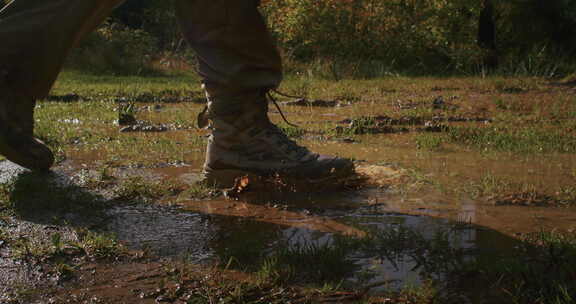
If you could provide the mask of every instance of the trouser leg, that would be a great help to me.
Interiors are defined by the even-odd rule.
[[[257,8],[259,0],[176,0],[176,9],[185,37],[198,56],[199,64],[199,72],[205,83],[221,87],[249,89],[264,88],[274,88],[278,86],[282,78],[282,67],[280,57],[273,43],[264,21]]]
[[[84,36],[90,32],[104,20],[116,6],[120,4],[125,0],[15,0],[4,7],[0,12],[0,69],[6,70],[8,85],[19,94],[35,98],[45,97],[48,93],[62,67],[63,62],[70,51]]]
[[[199,71],[202,77],[208,98],[208,108],[205,117],[209,119],[212,131],[208,144],[204,169],[204,176],[207,183],[227,187],[232,186],[237,177],[250,173],[259,175],[280,174],[309,179],[321,179],[349,173],[353,167],[351,162],[340,158],[321,156],[311,152],[292,141],[277,127],[270,122],[267,115],[268,101],[265,95],[266,90],[278,87],[282,78],[282,69],[280,57],[267,30],[264,21],[257,8],[258,0],[177,0],[177,10],[186,38],[194,49],[199,59]]]
[[[44,143],[33,137],[34,119],[33,112],[36,99],[47,95],[55,80],[70,49],[77,44],[80,39],[95,28],[122,0],[14,0],[0,10],[0,153],[10,160],[24,167],[35,170],[48,170],[54,162],[54,155]]]
[[[207,111],[200,116],[199,125],[204,126],[207,119],[219,114],[225,115],[246,113],[247,109],[253,109],[267,103],[259,96],[263,90],[277,87],[282,79],[282,66],[280,56],[272,41],[263,18],[258,10],[258,0],[176,0],[176,10],[185,37],[197,55],[199,65],[198,69],[209,101]]]

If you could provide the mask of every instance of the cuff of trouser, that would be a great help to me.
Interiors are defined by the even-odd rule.
[[[277,88],[277,86],[262,87],[252,88],[242,87],[226,86],[218,84],[207,82],[203,82],[202,87],[205,92],[208,99],[210,101],[214,99],[230,99],[229,103],[230,102],[235,103],[231,100],[238,99],[248,99],[263,95],[264,93]],[[244,102],[240,100],[239,102]]]

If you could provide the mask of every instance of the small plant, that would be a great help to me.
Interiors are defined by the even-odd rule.
[[[422,135],[418,135],[415,139],[416,145],[418,149],[434,151],[439,151],[442,147],[442,143],[444,142],[444,138],[438,135],[426,134],[420,134]]]
[[[113,258],[125,253],[125,249],[116,239],[113,235],[109,234],[103,234],[90,231],[86,230],[78,231],[80,240],[77,246],[82,249],[88,256],[97,259],[106,259]]]
[[[12,250],[12,257],[22,260],[31,261],[37,261],[46,259],[51,257],[54,253],[54,249],[53,247],[34,236],[19,236],[21,237],[13,238],[10,242]]]
[[[486,128],[454,127],[449,129],[448,138],[450,142],[478,148],[487,151],[507,151],[519,153],[548,153],[553,152],[568,153],[572,153],[576,151],[576,138],[571,135],[563,133],[560,130],[540,127],[528,127],[520,129],[513,128],[513,126],[496,126],[498,127]]]
[[[11,192],[13,191],[12,187],[12,183],[0,183],[0,215],[5,214],[10,212],[14,206],[13,207],[13,203],[11,199]]]
[[[502,110],[506,110],[508,109],[508,105],[502,100],[504,99],[499,98],[494,100],[494,103],[497,108]]]
[[[565,204],[570,205],[576,205],[576,187],[572,186],[564,186],[566,187],[562,187],[558,192],[558,195],[561,201],[562,200]]]
[[[59,253],[62,249],[63,248],[62,237],[60,233],[54,233],[51,237],[51,242],[55,252]]]
[[[576,291],[576,235],[572,233],[565,233],[553,231],[541,231],[537,233],[532,233],[524,236],[521,243],[517,248],[513,256],[504,257],[487,265],[479,265],[479,273],[485,274],[487,281],[496,282],[493,287],[497,292],[495,296],[509,298],[511,303],[552,303],[563,304],[574,303]]]
[[[123,103],[118,106],[118,123],[120,126],[131,125],[138,123],[135,117],[136,110],[135,105],[134,103]]]
[[[301,137],[305,134],[305,130],[297,127],[291,126],[281,125],[280,128],[287,136],[293,138],[297,138]]]
[[[74,274],[74,267],[71,266],[65,263],[57,263],[53,270],[56,275],[59,282],[66,281],[67,281],[73,278]]]
[[[159,199],[166,196],[170,196],[179,194],[183,191],[180,183],[171,181],[169,180],[157,182],[150,182],[141,177],[132,177],[122,181],[114,191],[117,200],[125,201],[142,200],[146,201],[152,199]]]
[[[376,120],[372,117],[363,116],[356,119],[351,120],[351,121],[346,128],[341,127],[337,127],[336,130],[337,135],[344,136],[350,136],[354,135],[370,133],[372,129],[376,128]]]
[[[316,284],[330,282],[338,282],[341,280],[355,268],[354,263],[346,256],[352,249],[351,243],[343,239],[337,239],[332,243],[321,244],[310,242],[279,246],[268,256],[263,260],[258,273],[258,277],[263,281],[267,281],[288,283],[296,281],[301,282],[312,282]]]
[[[188,185],[184,191],[178,195],[178,200],[200,199],[204,199],[212,197],[220,192],[212,185],[208,185],[203,182],[198,182]]]
[[[423,234],[417,231],[401,226],[388,229],[381,229],[371,232],[368,239],[362,240],[361,250],[367,254],[372,255],[389,262],[398,269],[398,263],[404,261],[405,259],[410,260],[417,265],[414,270],[420,270],[421,275],[425,277],[434,278],[458,269],[464,262],[466,255],[466,250],[452,245],[455,235],[449,231],[437,231],[431,239],[425,238]]]

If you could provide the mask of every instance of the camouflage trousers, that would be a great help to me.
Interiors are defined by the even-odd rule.
[[[14,0],[0,10],[0,68],[7,76],[9,86],[20,94],[35,98],[45,97],[49,92],[61,69],[66,57],[74,46],[108,17],[114,8],[122,4],[125,0]],[[281,80],[282,68],[280,58],[257,7],[259,0],[175,0],[176,11],[185,37],[198,56],[199,62],[199,70],[204,82],[218,86],[245,89],[269,88],[278,86]]]

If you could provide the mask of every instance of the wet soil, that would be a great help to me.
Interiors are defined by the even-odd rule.
[[[227,200],[223,196],[195,199],[169,195],[144,205],[140,200],[116,202],[108,189],[88,189],[81,179],[97,172],[111,156],[104,149],[85,150],[80,147],[70,148],[67,160],[54,169],[55,188],[63,187],[61,181],[106,202],[102,211],[86,212],[73,209],[53,210],[51,205],[42,205],[34,212],[18,210],[15,215],[0,218],[1,230],[28,236],[55,228],[59,233],[73,240],[80,228],[113,234],[132,251],[146,253],[111,261],[74,260],[76,275],[68,282],[50,279],[51,269],[44,269],[36,263],[16,259],[8,240],[0,240],[0,281],[4,294],[12,294],[24,285],[35,289],[46,288],[54,303],[155,303],[176,293],[170,300],[183,303],[207,281],[178,275],[182,260],[204,267],[229,263],[231,256],[251,264],[251,256],[269,252],[279,244],[329,243],[341,234],[360,239],[371,229],[390,231],[405,227],[421,232],[427,239],[434,239],[434,231],[450,231],[452,247],[503,253],[515,246],[518,235],[547,229],[572,230],[576,228],[576,209],[557,200],[555,193],[561,188],[569,188],[575,185],[576,155],[563,153],[517,155],[505,152],[479,151],[444,143],[439,150],[423,150],[416,147],[415,140],[422,133],[446,132],[452,127],[464,125],[475,128],[490,128],[496,114],[491,91],[474,90],[464,91],[449,87],[435,87],[425,96],[405,94],[395,100],[360,102],[342,108],[339,102],[299,101],[284,109],[285,114],[308,131],[299,140],[313,151],[357,159],[357,173],[366,178],[360,187],[332,190],[328,192],[300,191],[241,196],[236,200]],[[371,291],[377,293],[387,288],[397,289],[408,284],[420,285],[423,281],[417,261],[401,253],[393,259],[384,259],[354,251],[351,256],[359,269],[342,280],[354,290],[377,284]],[[139,177],[148,182],[168,181],[182,185],[192,185],[199,180],[204,148],[183,151],[178,162],[157,161],[147,165],[113,166],[109,173],[117,180]],[[190,117],[200,109],[185,93],[167,91],[160,95],[121,96],[118,102],[140,102],[136,117],[157,126],[169,126],[174,113],[184,113]],[[110,136],[127,136],[183,142],[190,140],[188,124],[183,128],[169,127],[151,135],[136,127],[128,133]],[[5,161],[0,163],[0,184],[28,173]],[[53,102],[75,102],[90,100],[77,95],[53,96]],[[504,87],[499,94],[507,97],[527,94],[528,90]],[[553,99],[553,91],[531,92],[542,100]],[[32,194],[21,198],[20,204],[35,202],[39,199]],[[389,109],[420,112],[392,116]],[[281,122],[279,113],[271,111],[272,120]],[[534,106],[521,104],[520,112]],[[200,275],[205,268],[190,271]],[[54,233],[43,233],[46,240]],[[165,102],[161,107],[154,106],[158,102]],[[61,200],[73,200],[66,195]]]
[[[114,233],[120,241],[132,250],[145,251],[151,258],[140,261],[122,259],[112,263],[100,263],[80,262],[76,267],[77,273],[71,282],[60,285],[57,279],[51,279],[51,296],[57,304],[63,301],[64,294],[74,297],[72,303],[82,303],[96,299],[102,303],[120,303],[134,299],[152,303],[179,288],[184,291],[179,299],[194,293],[197,282],[189,280],[188,285],[172,281],[166,284],[167,270],[181,259],[201,266],[227,262],[226,257],[243,257],[248,252],[266,252],[278,244],[328,243],[336,234],[363,238],[367,228],[385,230],[407,227],[419,231],[426,237],[432,239],[435,231],[447,229],[453,231],[452,246],[491,252],[511,250],[515,243],[514,234],[536,231],[539,227],[570,228],[576,223],[576,215],[572,210],[551,208],[531,208],[527,210],[516,206],[502,206],[465,199],[457,201],[437,193],[424,196],[400,195],[392,190],[396,185],[411,181],[404,169],[394,166],[372,165],[358,165],[358,172],[369,177],[368,186],[353,192],[325,193],[300,193],[284,194],[264,202],[232,201],[224,199],[164,201],[153,205],[129,204],[112,206],[99,215],[97,221],[92,217],[66,217],[77,226],[88,226],[96,230]],[[374,275],[367,280],[353,274],[345,281],[356,288],[375,285],[370,290],[374,293],[421,282],[417,261],[401,255],[391,260],[383,260],[358,253],[353,259],[358,266]],[[10,285],[38,281],[43,287],[53,271],[24,262],[15,267],[14,260],[9,258],[2,265],[10,270],[2,276]],[[179,177],[186,181],[199,173],[197,168],[182,167],[129,169],[131,177],[137,175],[150,180]],[[29,228],[17,220],[12,221],[19,230],[30,231],[46,229],[46,218],[35,214],[23,214],[29,222]],[[69,171],[76,166],[69,164],[69,168],[55,169],[62,174],[76,174]]]

